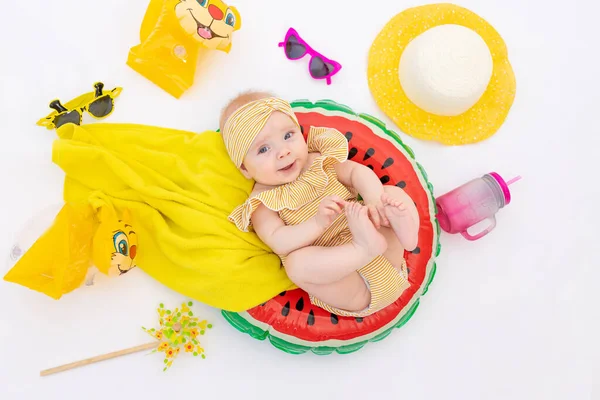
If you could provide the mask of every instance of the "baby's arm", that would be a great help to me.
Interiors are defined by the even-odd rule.
[[[315,216],[302,223],[295,225],[285,225],[283,221],[276,212],[261,204],[255,211],[252,216],[252,224],[255,231],[261,240],[271,248],[276,254],[286,256],[290,253],[298,249],[312,244],[325,230]]]
[[[311,218],[297,225],[286,225],[279,216],[277,212],[271,210],[262,204],[255,211],[252,216],[252,222],[255,231],[261,240],[269,246],[276,254],[286,256],[294,251],[312,244],[343,211],[346,203],[343,199],[338,196],[333,195],[325,197],[321,200],[316,214]]]

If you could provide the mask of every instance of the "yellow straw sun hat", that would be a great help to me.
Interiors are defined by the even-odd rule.
[[[451,4],[433,4],[407,9],[391,19],[375,39],[370,50],[368,62],[368,81],[371,92],[377,104],[405,133],[421,139],[438,141],[447,145],[455,145],[473,143],[489,138],[501,127],[512,105],[516,90],[515,77],[509,61],[505,43],[495,29],[479,16],[464,8]]]

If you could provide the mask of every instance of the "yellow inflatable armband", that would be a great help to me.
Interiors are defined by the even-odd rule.
[[[4,280],[21,285],[45,294],[55,299],[59,299],[64,295],[82,286],[93,284],[95,274],[98,270],[109,276],[117,276],[127,272],[135,267],[135,260],[137,253],[137,236],[129,221],[129,214],[124,211],[123,220],[119,220],[114,212],[102,207],[97,213],[89,204],[67,203],[60,210],[49,227],[32,245],[24,254],[20,254],[22,250],[17,245],[13,249],[12,257],[18,260],[5,276]]]
[[[151,0],[140,29],[140,44],[131,48],[126,64],[178,99],[193,83],[198,56],[200,48],[230,52],[233,32],[241,28],[241,18],[236,8],[226,5],[222,0]]]

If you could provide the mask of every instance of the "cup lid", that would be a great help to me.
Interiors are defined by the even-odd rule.
[[[489,175],[495,179],[498,183],[503,193],[505,201],[505,205],[506,205],[510,204],[511,200],[511,195],[510,190],[508,185],[505,181],[498,173],[495,172],[491,172],[487,175]]]

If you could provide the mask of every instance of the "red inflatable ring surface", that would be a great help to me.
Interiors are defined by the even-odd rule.
[[[415,202],[420,216],[420,226],[418,246],[414,251],[405,253],[411,285],[395,303],[376,313],[364,318],[343,317],[334,315],[311,304],[307,293],[300,289],[284,292],[263,304],[241,313],[222,311],[223,316],[235,328],[260,340],[268,339],[275,347],[292,354],[299,354],[311,351],[317,354],[350,353],[360,349],[368,342],[376,342],[388,336],[393,330],[405,324],[417,309],[421,296],[426,293],[435,273],[436,267],[435,260],[440,251],[439,237],[440,231],[437,221],[433,189],[422,166],[416,162],[412,150],[402,143],[397,134],[387,129],[381,121],[371,116],[356,113],[344,105],[328,100],[318,102],[298,101],[291,103],[306,136],[311,126],[325,126],[335,128],[344,133],[349,143],[349,159],[366,165],[374,171],[384,185],[395,185],[405,190]]]

